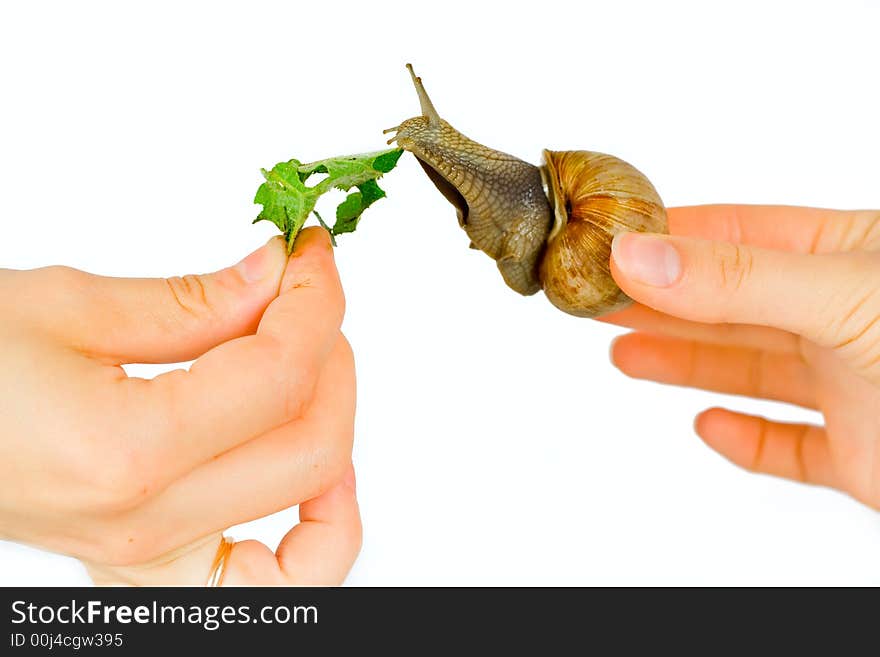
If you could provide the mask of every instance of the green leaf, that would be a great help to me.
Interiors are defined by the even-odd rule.
[[[348,221],[359,217],[363,210],[362,195],[360,192],[355,192],[348,195],[344,201],[337,207],[336,214],[337,222],[341,221]]]
[[[263,209],[254,221],[268,220],[275,224],[286,237],[289,252],[299,232],[321,196],[333,188],[348,191],[355,186],[359,191],[350,193],[337,208],[336,221],[331,231],[332,235],[355,231],[364,210],[377,200],[384,197],[385,193],[376,182],[381,176],[394,168],[402,153],[400,148],[377,152],[331,158],[311,163],[304,164],[294,159],[276,164],[270,171],[262,170],[265,181],[258,189],[253,203],[262,205]],[[308,182],[313,174],[326,174],[325,178],[310,187]],[[316,212],[320,223],[326,227]]]
[[[403,150],[401,149],[393,149],[380,155],[374,160],[373,165],[376,170],[386,173],[393,169],[402,154]]]
[[[385,192],[378,185],[374,180],[369,180],[358,187],[363,196],[363,200],[364,208],[369,207],[374,202],[386,196]]]
[[[358,192],[351,193],[337,208],[336,216],[337,220],[333,228],[334,235],[355,231],[364,210],[377,200],[384,197],[385,193],[374,180],[370,180],[358,186]]]

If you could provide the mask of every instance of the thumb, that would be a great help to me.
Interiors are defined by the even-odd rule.
[[[283,238],[275,237],[235,265],[213,273],[150,279],[116,278],[97,276],[62,268],[62,286],[70,288],[68,322],[63,332],[88,353],[104,356],[117,362],[178,362],[194,359],[220,343],[254,332],[265,309],[277,295],[287,259]]]
[[[611,272],[620,287],[635,300],[662,312],[698,322],[754,324],[778,328],[800,335],[823,346],[840,347],[861,335],[880,318],[880,297],[877,293],[880,276],[880,259],[867,253],[841,253],[822,255],[806,255],[743,245],[673,236],[621,232],[612,243]]]

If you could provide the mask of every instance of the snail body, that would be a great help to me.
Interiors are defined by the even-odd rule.
[[[464,136],[440,117],[411,66],[407,65],[420,99],[422,116],[412,118],[385,132],[397,131],[390,141],[413,154],[437,188],[456,209],[459,223],[471,239],[471,246],[493,257],[506,284],[518,293],[529,296],[543,289],[550,302],[563,311],[582,317],[593,317],[623,308],[631,302],[614,281],[609,270],[611,240],[620,231],[667,232],[666,212],[658,194],[646,177],[629,164],[613,156],[587,151],[544,151],[544,163],[540,168],[507,154],[493,150]]]

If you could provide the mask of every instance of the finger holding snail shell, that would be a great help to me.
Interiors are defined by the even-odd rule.
[[[493,257],[506,284],[521,295],[532,295],[542,290],[553,305],[567,313],[582,317],[594,317],[625,308],[632,301],[615,283],[610,270],[611,243],[615,235],[624,231],[668,233],[665,207],[650,181],[633,166],[611,155],[588,151],[544,151],[544,162],[540,167],[487,147],[464,136],[439,116],[421,81],[407,63],[420,102],[422,114],[384,132],[395,132],[389,141],[412,153],[440,192],[456,208],[459,223],[471,239],[471,246]]]

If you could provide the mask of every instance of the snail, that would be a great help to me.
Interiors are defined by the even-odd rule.
[[[543,289],[550,302],[563,311],[581,317],[593,317],[624,308],[632,302],[617,285],[610,274],[611,240],[621,231],[668,232],[665,207],[651,182],[633,166],[611,155],[588,151],[543,151],[544,163],[539,167],[484,146],[462,135],[439,115],[411,65],[406,64],[420,100],[421,114],[383,132],[395,133],[388,141],[413,154],[436,187],[457,210],[459,224],[468,234],[472,245],[494,259],[506,284],[521,295],[531,295]]]

